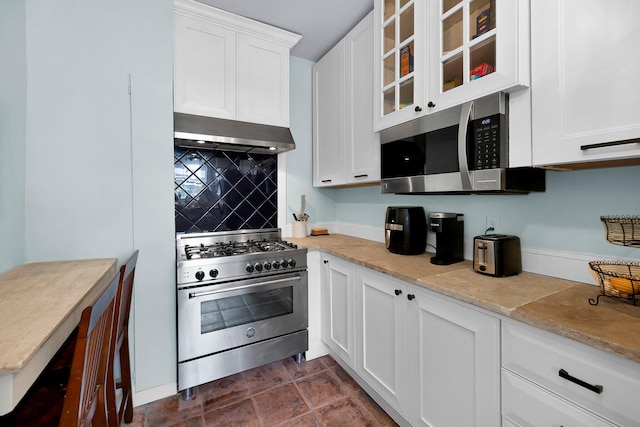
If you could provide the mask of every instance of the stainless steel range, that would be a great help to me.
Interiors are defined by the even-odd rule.
[[[281,239],[280,229],[263,229],[177,235],[178,375],[178,390],[183,390],[183,396],[189,397],[194,386],[294,355],[300,363],[308,346],[308,291],[306,250]]]

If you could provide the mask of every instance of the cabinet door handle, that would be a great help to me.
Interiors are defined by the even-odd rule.
[[[403,293],[402,292],[400,289],[397,289],[394,291],[396,296],[397,296]]]
[[[603,385],[593,385],[586,382],[570,375],[566,370],[560,369],[558,373],[560,377],[579,385],[592,391],[598,394],[602,393],[603,389]]]
[[[407,297],[407,299],[411,301],[412,300],[415,298],[415,295],[411,294],[408,294]]]
[[[429,108],[433,108],[437,105],[431,101],[429,101],[427,105]]]
[[[416,106],[414,109],[415,112],[421,112],[422,110],[423,109],[419,106]]]
[[[363,178],[368,177],[368,174],[363,174],[359,175],[354,175],[354,178]]]
[[[333,180],[329,179],[325,179],[325,180],[320,181],[323,183],[331,182]]]
[[[324,264],[328,264],[330,262],[327,260],[323,260]]]
[[[582,151],[586,150],[600,148],[615,146],[622,145],[637,143],[640,144],[640,139],[627,139],[629,140],[625,140],[610,142],[599,143],[583,145],[580,147]]]

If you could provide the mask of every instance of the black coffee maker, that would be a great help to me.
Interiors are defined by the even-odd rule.
[[[455,213],[431,212],[428,216],[429,230],[436,233],[436,255],[430,259],[431,263],[439,265],[447,265],[462,261],[463,259],[464,214]]]

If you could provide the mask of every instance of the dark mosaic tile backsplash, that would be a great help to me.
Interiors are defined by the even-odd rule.
[[[174,152],[175,186],[175,218],[176,232],[197,232],[273,228],[277,228],[277,155],[237,153],[228,151],[202,150],[175,147]]]

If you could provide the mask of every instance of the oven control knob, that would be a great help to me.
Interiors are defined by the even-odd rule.
[[[271,263],[269,261],[265,261],[267,262],[264,262],[263,267],[265,271],[267,271],[271,270]]]
[[[209,271],[209,273],[210,277],[215,278],[217,277],[219,273],[217,269],[213,269]]]
[[[202,281],[204,279],[205,275],[206,274],[202,271],[198,271],[195,273],[195,277],[198,281]]]
[[[279,261],[273,261],[272,265],[273,269],[277,270],[278,269],[280,268],[280,264]]]
[[[247,264],[245,268],[248,273],[252,273],[254,270],[254,266],[250,264]]]
[[[295,268],[296,263],[294,259],[289,259],[287,262],[289,267],[293,268],[294,266]]]
[[[281,260],[280,261],[280,267],[284,269],[285,268],[286,268],[288,264],[286,263],[288,262],[283,259]]]
[[[254,267],[255,272],[261,272],[263,268],[262,264],[256,263]]]

